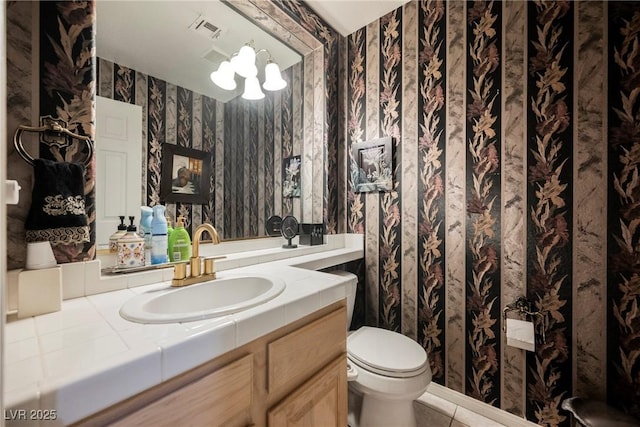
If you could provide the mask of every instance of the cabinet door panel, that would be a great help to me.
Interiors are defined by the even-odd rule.
[[[268,414],[268,426],[273,427],[315,427],[319,426],[328,427],[345,427],[347,423],[347,391],[346,368],[346,353],[334,360],[281,402],[270,410]]]
[[[219,369],[204,377],[180,389],[119,420],[112,426],[132,426],[136,425],[145,426],[206,426],[210,427],[222,425],[242,411],[250,408],[252,403],[253,373],[253,355],[248,355]]]
[[[270,393],[290,389],[300,384],[309,377],[309,374],[315,372],[338,356],[346,351],[346,309],[343,307],[287,335],[272,342],[268,346],[268,388]]]

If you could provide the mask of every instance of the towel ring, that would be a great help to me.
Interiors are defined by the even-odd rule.
[[[88,149],[87,159],[83,163],[88,166],[92,160],[93,154],[93,144],[90,137],[77,134],[70,131],[66,128],[66,123],[60,119],[55,119],[50,116],[42,117],[43,125],[39,127],[34,127],[23,125],[19,125],[14,135],[13,140],[14,146],[19,155],[29,164],[33,165],[35,159],[26,151],[21,140],[22,133],[25,131],[30,132],[39,132],[45,134],[44,143],[50,147],[55,146],[59,148],[68,148],[71,144],[65,135],[86,142]],[[49,139],[45,138],[48,136],[52,137]]]

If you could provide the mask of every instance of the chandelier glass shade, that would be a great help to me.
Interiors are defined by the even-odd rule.
[[[237,54],[231,58],[231,65],[233,66],[233,70],[240,76],[245,78],[257,76],[258,69],[255,64],[256,58],[256,53],[252,47],[248,45],[244,45]]]
[[[280,69],[278,65],[274,62],[270,61],[265,67],[265,81],[263,84],[263,89],[270,91],[276,91],[285,88],[287,84],[285,80],[282,78]]]
[[[248,100],[255,100],[264,99],[265,95],[260,88],[260,86],[257,76],[252,76],[254,77],[249,77],[245,79],[245,86],[244,91],[241,97]]]
[[[212,72],[210,76],[211,79],[216,85],[225,90],[236,90],[236,83],[234,77],[234,70],[232,64],[228,61],[223,61],[220,65],[217,71]]]
[[[246,44],[236,53],[234,53],[229,61],[226,60],[222,62],[217,70],[211,73],[210,78],[220,88],[226,90],[236,90],[235,74],[245,78],[245,85],[242,97],[249,100],[258,100],[264,98],[264,94],[261,89],[258,79],[258,70],[256,64],[256,57],[259,53],[268,52],[265,48],[256,52],[250,44]],[[277,63],[273,62],[270,56],[264,71],[265,80],[262,86],[265,90],[272,91],[280,90],[286,87],[287,83],[282,77],[280,69]]]

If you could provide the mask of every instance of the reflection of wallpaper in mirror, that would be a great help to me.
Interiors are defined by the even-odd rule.
[[[278,178],[282,158],[291,155],[294,145],[294,116],[301,116],[300,103],[292,102],[293,86],[302,84],[301,62],[282,73],[290,88],[274,95],[268,93],[263,102],[249,103],[239,98],[224,104],[213,99],[98,57],[98,95],[143,106],[143,141],[146,141],[143,158],[147,165],[142,165],[144,199],[152,206],[160,202],[160,164],[162,144],[169,143],[211,152],[210,203],[201,205],[181,203],[167,204],[167,215],[172,218],[185,215],[187,228],[194,227],[205,221],[213,223],[224,238],[250,237],[264,235],[264,222],[270,215],[283,213],[282,181]]]

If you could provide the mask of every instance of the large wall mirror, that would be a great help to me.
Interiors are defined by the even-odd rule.
[[[189,229],[205,222],[212,222],[225,239],[264,236],[264,222],[268,216],[294,214],[303,222],[323,221],[325,159],[324,134],[325,107],[323,43],[301,30],[294,33],[284,30],[296,27],[294,20],[271,3],[235,0],[231,2],[171,1],[99,1],[96,5],[97,103],[96,144],[98,153],[96,202],[97,222],[96,242],[99,249],[105,247],[109,236],[115,230],[119,215],[139,215],[140,206],[166,203],[169,218],[184,217]],[[162,144],[174,144],[206,153],[210,172],[207,204],[167,203],[160,192],[162,177]],[[208,76],[222,61],[234,55],[246,43],[252,43],[257,52],[258,80],[264,82],[264,67],[269,59],[279,64],[288,87],[276,92],[267,92],[264,99],[252,101],[243,100],[244,78],[236,76],[237,90],[226,91],[217,87]],[[107,137],[125,133],[132,124],[139,136],[131,142],[139,155],[109,156],[110,149],[105,150]],[[300,155],[299,198],[283,193],[289,159]],[[113,102],[133,106],[130,116],[119,116],[102,106]],[[128,207],[122,201],[125,197],[113,198],[115,185],[123,185],[134,194]]]

